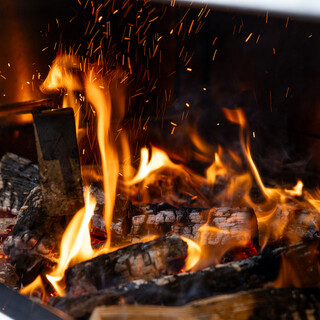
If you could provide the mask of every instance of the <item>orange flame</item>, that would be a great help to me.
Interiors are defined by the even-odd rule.
[[[206,175],[207,179],[210,184],[214,184],[216,180],[217,176],[221,176],[226,175],[228,170],[227,169],[222,162],[218,153],[215,153],[215,159],[213,163],[211,165],[206,171]]]
[[[181,236],[181,239],[187,243],[188,247],[188,255],[186,260],[185,267],[186,270],[190,270],[194,267],[196,266],[200,259],[201,255],[201,247],[195,242],[188,238]]]
[[[102,91],[98,84],[94,83],[93,75],[91,72],[91,77],[87,78],[86,85],[87,99],[94,107],[97,113],[98,123],[98,139],[101,155],[103,179],[104,193],[105,198],[104,211],[105,224],[107,235],[107,240],[105,246],[106,251],[110,250],[111,240],[111,225],[116,194],[116,190],[119,173],[118,155],[116,150],[111,141],[110,125],[111,119],[111,99],[109,90]],[[107,88],[106,84],[102,87]]]
[[[39,293],[40,294],[42,299],[44,299],[45,295],[45,290],[41,277],[41,275],[38,275],[36,279],[30,284],[23,288],[18,291],[21,292],[19,293],[28,295],[33,296],[35,292]]]
[[[227,119],[231,122],[236,123],[240,125],[240,139],[241,147],[247,159],[249,165],[258,185],[263,193],[266,197],[267,198],[271,196],[272,194],[269,189],[265,187],[263,183],[257,168],[252,158],[250,148],[248,134],[245,134],[245,132],[247,124],[246,118],[242,110],[240,109],[231,110],[227,109],[223,109],[224,112]]]
[[[91,246],[89,224],[95,208],[96,202],[90,195],[89,191],[86,191],[86,202],[85,208],[80,209],[76,215],[74,216],[64,233],[62,238],[60,252],[60,256],[58,265],[53,272],[46,276],[47,278],[52,284],[59,295],[64,295],[64,291],[60,281],[63,279],[65,270],[69,267],[72,260],[79,262],[86,260],[93,257],[94,253]]]
[[[302,195],[303,188],[303,184],[301,180],[299,180],[295,186],[294,186],[292,190],[286,189],[283,190],[288,194],[292,196],[298,196],[298,197]]]
[[[135,177],[125,183],[129,186],[136,184],[142,181],[152,173],[160,169],[165,167],[171,169],[181,170],[181,167],[178,165],[173,163],[169,158],[165,152],[153,146],[152,147],[151,158],[149,161],[149,150],[145,147],[141,149],[141,154],[140,165],[137,173]]]

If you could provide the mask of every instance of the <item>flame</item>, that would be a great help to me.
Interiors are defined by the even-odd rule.
[[[111,241],[111,226],[116,193],[117,182],[119,174],[119,170],[118,155],[116,150],[111,141],[111,131],[110,127],[111,117],[111,98],[109,90],[102,91],[98,85],[94,83],[93,74],[91,73],[91,77],[87,78],[86,85],[87,98],[94,107],[97,113],[98,123],[97,133],[101,156],[103,179],[104,194],[105,198],[104,207],[104,212],[105,224],[107,235],[107,240],[104,248],[106,252],[110,249]],[[106,88],[106,84],[102,87]]]
[[[166,168],[179,170],[182,168],[178,165],[173,163],[169,158],[165,152],[153,146],[152,145],[151,153],[152,155],[149,161],[149,150],[145,147],[141,149],[141,154],[140,165],[137,174],[130,180],[125,183],[128,185],[133,185],[138,183],[142,181],[146,178],[152,173],[162,168],[166,167]]]
[[[76,56],[64,54],[65,55],[58,55],[53,62],[48,75],[45,80],[42,84],[40,88],[43,93],[49,94],[53,94],[61,92],[63,95],[63,108],[71,107],[74,111],[75,120],[77,136],[79,143],[80,123],[80,108],[81,110],[80,100],[76,98],[75,91],[83,91],[83,85],[80,78],[79,74],[80,66],[80,60]]]
[[[309,244],[307,250],[303,247],[303,252],[298,253],[289,251],[286,255],[282,253],[281,259],[281,263],[279,273],[277,278],[272,285],[277,288],[286,287],[295,287],[299,288],[319,286],[320,282],[320,278],[318,254],[318,242],[313,243]]]
[[[292,196],[298,196],[298,197],[302,196],[303,187],[303,183],[300,179],[295,186],[294,186],[292,190],[288,189],[284,189],[284,191],[288,194]]]
[[[41,277],[41,275],[38,275],[36,279],[30,284],[23,288],[18,291],[21,292],[19,293],[28,295],[33,296],[35,292],[39,293],[43,300],[45,296],[45,290]]]
[[[233,110],[227,109],[223,109],[224,112],[227,119],[231,122],[236,123],[240,125],[240,139],[241,147],[248,162],[254,177],[255,177],[256,181],[264,195],[265,195],[267,199],[269,197],[273,194],[272,193],[269,189],[265,187],[263,183],[257,168],[252,158],[250,148],[248,134],[245,134],[245,132],[247,124],[246,118],[242,110],[243,109],[237,109]]]
[[[63,287],[60,282],[63,279],[65,270],[69,267],[72,260],[79,262],[86,260],[94,256],[94,253],[91,246],[89,223],[93,214],[96,203],[95,199],[90,196],[90,193],[87,189],[85,197],[86,199],[84,208],[80,209],[70,222],[62,237],[60,252],[60,256],[58,265],[53,272],[46,276],[47,278],[52,284],[59,295],[64,295]]]
[[[211,165],[206,171],[206,176],[209,183],[213,185],[215,183],[217,176],[222,175],[220,176],[226,175],[228,171],[227,169],[222,162],[218,153],[215,153],[215,159],[213,163]]]
[[[190,270],[197,265],[201,257],[201,247],[195,242],[188,238],[181,236],[181,239],[187,243],[188,247],[188,255],[186,260],[185,267],[186,270]]]

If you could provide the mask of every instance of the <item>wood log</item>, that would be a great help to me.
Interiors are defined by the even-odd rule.
[[[187,243],[175,236],[159,238],[148,242],[135,244],[122,248],[110,253],[101,255],[90,260],[77,264],[65,271],[65,281],[68,294],[71,295],[93,292],[109,287],[114,286],[133,281],[138,279],[149,280],[165,275],[178,273],[183,268],[188,249]]]
[[[291,257],[300,257],[299,261],[306,261],[301,267],[301,286],[310,284],[313,280],[314,286],[319,284],[318,265],[318,257],[314,255],[319,242],[314,242],[310,245],[309,243],[301,243],[288,247],[280,248],[275,250],[262,252],[259,256],[251,257],[243,260],[210,267],[203,270],[191,273],[184,273],[172,276],[163,277],[149,281],[142,281],[140,280],[116,287],[106,289],[91,293],[70,297],[53,298],[50,302],[56,307],[75,317],[82,317],[90,315],[94,308],[101,305],[128,304],[144,304],[178,306],[184,305],[192,301],[222,294],[232,293],[238,291],[255,289],[264,287],[268,283],[275,281],[278,275],[282,259],[282,256]],[[302,282],[308,278],[307,283]]]
[[[133,320],[155,319],[160,320],[165,319],[167,320],[172,319],[196,320],[207,319],[214,320],[237,319],[257,319],[261,320],[278,319],[292,319],[299,320],[320,318],[320,288],[314,288],[301,289],[295,288],[283,288],[279,289],[271,288],[264,288],[213,297],[193,302],[183,307],[151,306],[105,306],[96,308],[92,314],[89,320],[105,320],[123,318]]]
[[[17,214],[32,189],[40,184],[40,178],[38,166],[32,163],[31,161],[11,153],[7,153],[2,158],[0,162],[0,210],[9,211],[14,214]]]
[[[22,283],[25,285],[33,281],[34,279],[43,269],[48,270],[56,263],[56,259],[59,251],[61,238],[68,222],[64,217],[50,217],[46,215],[43,206],[43,200],[40,185],[32,190],[18,213],[17,221],[9,235],[4,242],[3,247],[4,252],[8,255],[8,259],[16,268],[17,272],[22,279]]]
[[[0,282],[4,284],[9,287],[17,289],[18,288],[19,278],[16,272],[14,267],[11,264],[7,263],[1,263],[0,266]]]

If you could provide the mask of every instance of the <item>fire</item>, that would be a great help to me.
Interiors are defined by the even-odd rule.
[[[245,131],[246,130],[247,122],[244,114],[242,110],[240,109],[231,110],[227,109],[223,109],[226,117],[230,122],[236,123],[240,125],[240,141],[242,150],[247,160],[250,167],[252,173],[256,181],[264,195],[268,198],[272,195],[271,191],[265,187],[263,183],[257,168],[252,158],[250,148],[249,142],[249,138]]]
[[[213,185],[215,183],[217,176],[221,175],[222,176],[227,174],[227,169],[222,162],[218,153],[215,153],[215,159],[213,163],[211,165],[206,171],[206,176],[209,183]]]
[[[69,267],[72,260],[79,262],[89,259],[94,255],[91,245],[89,224],[95,208],[96,202],[90,195],[89,191],[86,191],[86,202],[85,208],[80,209],[78,212],[73,218],[63,235],[61,243],[59,263],[55,270],[46,277],[52,284],[59,295],[64,295],[63,287],[60,283],[64,276],[64,271]]]
[[[58,294],[64,295],[63,279],[65,270],[74,264],[114,250],[111,240],[111,227],[120,170],[123,172],[121,182],[126,192],[134,199],[139,198],[134,196],[157,183],[161,194],[161,200],[170,203],[173,195],[172,187],[177,179],[179,186],[187,184],[189,191],[178,193],[185,193],[201,208],[214,209],[215,205],[249,206],[253,208],[257,218],[260,236],[260,245],[263,249],[270,238],[281,239],[290,220],[291,205],[303,201],[320,212],[319,196],[306,193],[301,180],[292,189],[270,188],[266,187],[252,158],[246,118],[241,109],[232,110],[224,109],[225,116],[231,122],[239,125],[239,136],[242,154],[246,163],[242,163],[242,157],[229,150],[217,149],[207,144],[196,132],[191,130],[190,139],[198,151],[196,159],[207,164],[207,168],[201,173],[195,172],[182,163],[174,163],[166,152],[155,146],[141,148],[140,164],[136,173],[132,178],[131,154],[126,133],[120,125],[124,108],[119,113],[118,121],[111,126],[112,108],[111,104],[110,81],[100,76],[94,65],[87,66],[87,72],[83,73],[79,57],[69,56],[59,56],[55,59],[48,76],[42,86],[43,92],[59,92],[64,94],[63,107],[72,107],[76,116],[78,141],[80,143],[83,132],[80,122],[82,109],[86,107],[92,113],[97,125],[97,135],[100,152],[102,173],[96,170],[89,170],[90,178],[103,182],[104,196],[104,218],[107,237],[104,245],[95,251],[91,246],[90,223],[96,204],[87,188],[85,195],[85,207],[78,211],[68,226],[62,238],[58,266],[47,277]],[[182,237],[188,245],[188,253],[185,269],[192,270],[205,261],[218,263],[227,251],[236,248],[243,248],[251,244],[251,233],[246,230],[233,230],[228,226],[232,218],[222,227],[219,223],[215,226],[204,223],[197,225],[197,242]],[[255,204],[250,195],[253,180],[255,180],[265,200]],[[42,284],[39,276],[34,283],[23,289],[22,293],[30,293]],[[213,188],[222,181],[224,185],[224,191],[218,194]],[[167,195],[163,190],[165,186],[161,179],[165,180],[170,190]],[[305,226],[313,219],[312,215],[305,215]],[[116,135],[120,135],[120,147],[115,146]],[[300,240],[292,236],[288,237],[293,243]],[[206,248],[209,239],[211,243],[211,248]],[[146,237],[142,242],[151,239]],[[83,169],[82,174],[88,174]]]
[[[32,283],[18,291],[22,294],[34,295],[36,291],[39,295],[40,293],[41,298],[44,299],[46,293],[41,277],[41,275],[38,275],[37,277]]]
[[[185,237],[181,237],[183,241],[184,241],[187,243],[188,247],[188,255],[186,260],[185,267],[186,270],[190,270],[197,265],[201,257],[201,247],[195,242]]]
[[[149,161],[149,150],[145,147],[141,149],[141,154],[140,165],[137,173],[134,178],[126,182],[127,185],[133,185],[139,183],[145,179],[154,172],[162,168],[167,168],[180,171],[181,167],[178,165],[173,163],[169,158],[165,152],[153,146],[152,147],[151,158]]]
[[[97,113],[98,123],[97,133],[101,155],[104,193],[105,198],[104,211],[105,224],[107,235],[107,240],[105,246],[105,250],[108,251],[111,245],[111,225],[116,194],[116,190],[119,173],[118,155],[115,147],[113,146],[110,127],[111,115],[111,99],[109,90],[102,92],[100,88],[94,81],[93,73],[90,73],[90,77],[86,80],[86,89],[88,101],[93,105]]]
[[[288,194],[292,196],[296,196],[298,197],[302,196],[303,188],[303,183],[300,179],[295,186],[294,186],[292,190],[288,189],[284,189],[284,191]]]

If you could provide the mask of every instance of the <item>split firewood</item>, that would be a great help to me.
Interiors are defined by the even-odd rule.
[[[301,289],[295,288],[283,288],[279,289],[271,288],[264,288],[213,297],[193,302],[183,307],[151,306],[144,305],[138,306],[105,306],[96,308],[92,314],[89,320],[108,320],[122,318],[134,320],[145,320],[153,318],[156,314],[158,319],[175,320],[179,319],[190,320],[196,320],[207,319],[214,320],[237,319],[257,319],[261,320],[278,319],[293,319],[297,320],[310,319],[316,319],[320,317],[320,288],[314,288]]]
[[[65,217],[49,217],[44,213],[42,195],[40,185],[32,190],[18,213],[17,221],[4,243],[3,249],[9,260],[16,268],[17,272],[23,280],[23,284],[25,285],[32,281],[40,273],[43,268],[47,269],[55,265],[56,260],[60,245],[61,238],[67,224]]]
[[[128,246],[107,254],[103,254],[90,260],[77,264],[65,271],[65,281],[68,294],[71,295],[93,292],[109,287],[114,286],[133,281],[138,279],[149,280],[165,275],[178,273],[184,266],[188,248],[187,243],[175,236],[160,238],[144,243],[139,243]]]
[[[136,238],[142,237],[149,234],[156,234],[160,235],[173,234],[181,235],[200,243],[202,245],[222,246],[231,242],[245,244],[251,241],[258,247],[258,229],[257,220],[253,210],[249,208],[229,207],[220,207],[209,209],[184,208],[178,209],[163,202],[158,204],[149,204],[145,206],[140,206],[131,220],[132,224],[129,237]]]
[[[289,247],[285,247],[270,251],[264,251],[260,255],[248,258],[243,260],[210,267],[200,271],[189,273],[184,273],[172,276],[167,276],[149,281],[142,281],[140,280],[119,286],[77,296],[54,298],[51,300],[51,304],[58,308],[75,317],[82,317],[90,315],[94,308],[100,305],[129,304],[146,304],[175,306],[184,305],[192,301],[222,294],[231,293],[244,290],[249,290],[263,287],[267,284],[273,282],[277,279],[283,258],[284,257],[288,260],[296,261],[301,264],[297,269],[298,275],[301,281],[300,286],[310,287],[312,282],[314,287],[319,285],[318,257],[315,253],[318,246],[318,240],[311,243],[300,243]]]
[[[32,189],[40,184],[40,178],[38,166],[32,163],[31,161],[11,153],[7,153],[2,158],[0,162],[0,210],[9,211],[14,214],[17,214]]]

